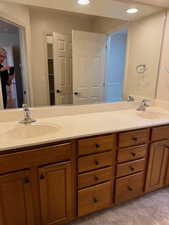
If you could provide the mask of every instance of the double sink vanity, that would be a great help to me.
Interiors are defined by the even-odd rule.
[[[138,112],[134,107],[127,109],[111,110],[96,112],[83,113],[61,116],[52,116],[48,118],[36,118],[38,122],[28,125],[21,124],[17,121],[1,122],[0,153],[0,225],[57,225],[65,223],[99,210],[110,207],[141,196],[147,193],[169,185],[169,115],[167,111],[156,107],[153,107],[144,112]],[[72,111],[76,111],[77,106],[72,106]],[[104,108],[102,105],[96,107]],[[111,109],[112,104],[108,104]]]

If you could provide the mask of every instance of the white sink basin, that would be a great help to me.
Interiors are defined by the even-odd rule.
[[[7,136],[8,134],[10,138],[21,139],[35,138],[49,135],[50,134],[55,133],[61,128],[58,126],[45,125],[37,124],[32,124],[26,125],[22,124],[18,124],[17,126],[6,133]]]
[[[169,119],[169,114],[157,112],[146,111],[144,112],[137,112],[137,115],[145,119],[154,119],[152,120],[157,119]]]

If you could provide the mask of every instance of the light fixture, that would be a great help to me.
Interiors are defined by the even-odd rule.
[[[130,8],[125,11],[130,14],[134,14],[138,12],[139,10],[136,8]]]
[[[86,5],[90,4],[90,0],[78,0],[78,2],[77,0],[78,4],[82,5]]]

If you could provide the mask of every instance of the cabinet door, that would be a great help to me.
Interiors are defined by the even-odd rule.
[[[63,223],[68,221],[71,219],[72,215],[73,208],[72,207],[72,166],[70,162],[66,162],[68,163],[61,163],[43,167],[39,169],[40,189],[41,206],[42,224],[45,225],[54,225]]]
[[[14,173],[7,175],[0,176],[0,224],[3,225],[33,225],[34,223],[32,197],[31,189],[30,176],[29,171],[21,171],[23,172]]]
[[[146,181],[146,192],[152,191],[160,188],[164,186],[165,185],[164,181],[166,174],[167,165],[168,155],[169,149],[168,151],[169,141],[162,141],[160,142],[154,143],[151,145],[149,159],[147,176]]]

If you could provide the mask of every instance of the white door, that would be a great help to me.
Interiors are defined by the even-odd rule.
[[[55,94],[55,103],[56,105],[61,104],[72,104],[73,101],[72,96],[72,40],[71,35],[65,35],[54,33],[53,34],[53,52],[54,66]]]
[[[104,92],[105,70],[106,44],[107,36],[103,34],[92,33],[79,31],[73,31],[72,43],[73,59],[73,104],[86,104],[104,102]]]

